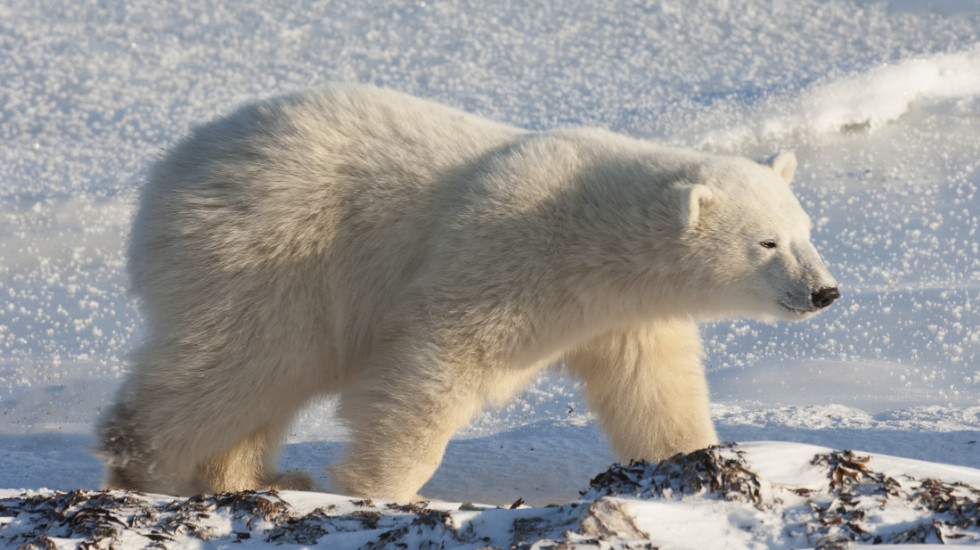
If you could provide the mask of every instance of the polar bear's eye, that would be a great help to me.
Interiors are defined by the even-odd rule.
[[[775,240],[771,239],[766,239],[768,240],[764,240],[759,243],[763,248],[769,249],[773,249],[777,247],[777,244]]]

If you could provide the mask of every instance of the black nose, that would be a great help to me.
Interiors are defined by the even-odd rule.
[[[821,309],[827,307],[833,303],[836,299],[840,297],[839,290],[835,287],[824,287],[811,294],[811,299],[812,303],[816,308]]]

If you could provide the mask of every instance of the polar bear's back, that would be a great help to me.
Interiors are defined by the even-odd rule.
[[[287,97],[242,108],[231,115],[198,128],[153,168],[141,206],[147,215],[161,201],[183,209],[171,209],[158,223],[174,222],[189,229],[203,223],[202,230],[219,221],[241,230],[255,228],[270,237],[248,236],[266,242],[267,252],[277,251],[300,235],[291,235],[313,221],[322,235],[330,209],[352,211],[362,199],[364,208],[391,207],[404,215],[420,192],[428,191],[437,175],[511,139],[518,130],[430,102],[386,90],[367,87],[341,87],[317,93]],[[268,217],[253,225],[243,223],[242,214]],[[273,240],[268,226],[274,217],[277,231]],[[239,221],[225,220],[222,213]],[[308,234],[300,238],[309,245]],[[231,239],[232,234],[216,230]]]

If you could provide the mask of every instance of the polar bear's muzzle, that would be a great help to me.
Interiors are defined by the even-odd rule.
[[[824,285],[814,291],[804,294],[797,292],[787,292],[776,302],[791,315],[783,318],[789,320],[799,320],[811,317],[832,304],[840,295],[837,285]]]

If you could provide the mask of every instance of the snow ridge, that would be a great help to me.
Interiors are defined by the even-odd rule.
[[[735,102],[748,101],[749,105],[737,108],[724,101],[696,125],[709,128],[700,140],[703,147],[734,147],[747,141],[777,141],[793,137],[871,131],[897,120],[918,106],[936,105],[944,102],[980,97],[980,45],[964,51],[905,59],[892,64],[877,65],[867,70],[815,81],[802,86],[784,86],[774,90],[735,98]],[[721,125],[716,117],[735,112],[737,120]]]
[[[403,503],[351,499],[329,494],[286,492],[245,492],[176,499],[118,491],[80,491],[26,494],[0,499],[0,543],[45,547],[64,539],[98,546],[168,544],[184,547],[205,541],[217,547],[232,543],[243,547],[267,545],[366,548],[634,548],[667,545],[677,548],[713,548],[712,538],[722,524],[741,538],[728,537],[729,547],[795,548],[805,546],[828,550],[847,547],[850,543],[980,543],[980,490],[965,482],[930,478],[917,479],[903,471],[916,471],[913,461],[790,444],[728,444],[677,456],[659,463],[640,462],[614,466],[595,477],[580,499],[562,506],[523,508],[519,501],[507,509],[431,502]]]

